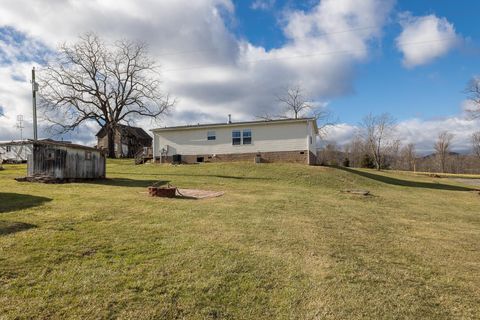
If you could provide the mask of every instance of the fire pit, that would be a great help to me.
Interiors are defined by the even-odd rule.
[[[160,187],[152,186],[148,188],[149,194],[150,196],[155,197],[167,197],[172,198],[176,196],[176,192],[177,188],[175,187],[167,186],[169,187]]]

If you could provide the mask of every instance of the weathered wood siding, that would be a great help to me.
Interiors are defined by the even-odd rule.
[[[65,146],[45,145],[37,144],[33,146],[33,153],[28,159],[28,176],[42,175],[58,179],[93,179],[105,177],[105,158],[99,150],[89,150]]]

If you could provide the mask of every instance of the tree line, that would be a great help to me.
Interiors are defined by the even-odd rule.
[[[421,156],[417,151],[416,145],[412,143],[403,145],[395,135],[396,124],[393,118],[388,114],[383,114],[378,116],[372,115],[366,116],[359,126],[359,130],[349,143],[340,147],[335,143],[328,143],[319,153],[319,162],[324,165],[369,168],[380,170],[385,169],[425,172],[460,173],[480,173],[480,130],[471,135],[471,152],[466,154],[452,152],[454,135],[448,131],[444,131],[438,134],[436,140],[432,146],[433,153]]]

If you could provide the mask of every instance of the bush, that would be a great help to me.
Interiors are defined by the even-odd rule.
[[[342,165],[345,167],[350,167],[350,162],[349,158],[345,158],[343,161]]]
[[[376,167],[375,166],[374,162],[372,158],[369,154],[365,154],[362,159],[361,163],[361,167],[364,168],[368,168],[372,169]]]

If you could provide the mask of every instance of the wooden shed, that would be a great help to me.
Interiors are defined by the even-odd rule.
[[[27,178],[41,177],[42,179],[65,180],[103,179],[106,175],[106,160],[105,156],[101,150],[80,145],[56,142],[40,141],[34,141],[32,154],[28,156],[27,167]]]

